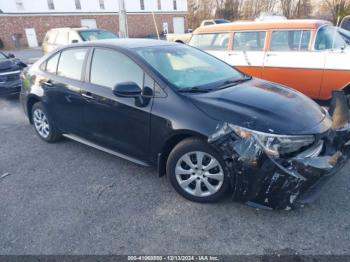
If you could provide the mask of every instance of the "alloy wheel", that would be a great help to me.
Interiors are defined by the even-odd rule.
[[[180,187],[188,193],[194,196],[199,197],[207,197],[213,195],[219,191],[223,184],[224,178],[224,173],[222,167],[217,159],[211,155],[207,153],[199,151],[195,151],[186,154],[181,157],[178,161],[175,168],[175,173],[176,179]]]
[[[42,110],[38,109],[35,109],[33,113],[33,120],[36,131],[38,132],[41,137],[45,138],[45,139],[49,137],[50,133],[50,128],[48,120],[45,114]]]

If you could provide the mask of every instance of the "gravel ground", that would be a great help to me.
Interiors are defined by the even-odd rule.
[[[198,204],[189,202],[174,192],[165,177],[159,179],[155,170],[141,167],[126,161],[69,140],[64,140],[56,144],[47,144],[40,140],[26,120],[16,99],[0,99],[0,176],[9,173],[6,177],[0,179],[0,254],[191,254],[350,254],[350,193],[349,164],[345,167],[323,191],[319,199],[313,205],[289,212],[280,212],[256,210],[228,199],[216,204]]]

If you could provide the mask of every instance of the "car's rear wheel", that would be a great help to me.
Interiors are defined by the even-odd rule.
[[[33,105],[31,116],[34,127],[34,128],[39,137],[45,141],[50,143],[58,141],[61,137],[61,133],[59,131],[55,126],[50,116],[44,106],[43,103],[39,102]]]
[[[170,154],[167,163],[167,173],[172,185],[179,194],[192,201],[199,202],[214,202],[219,200],[225,196],[228,190],[230,184],[229,179],[225,173],[225,164],[222,158],[210,145],[199,139],[188,139],[179,143]]]

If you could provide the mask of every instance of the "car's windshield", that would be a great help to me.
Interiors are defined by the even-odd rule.
[[[0,60],[4,60],[8,58],[4,55],[4,54],[0,52]]]
[[[346,46],[346,43],[344,39],[340,34],[336,28],[332,26],[325,26],[321,28],[320,28],[317,34],[315,44],[315,49],[318,50],[338,49]]]
[[[114,33],[107,31],[94,30],[92,31],[82,31],[81,30],[80,35],[84,41],[91,41],[109,39],[113,39],[118,38]]]
[[[223,85],[223,82],[232,81],[237,81],[245,77],[243,74],[221,61],[203,52],[191,47],[183,45],[171,46],[163,46],[140,48],[135,49],[137,53],[169,82],[175,87],[180,90],[195,88],[205,90],[219,88]]]

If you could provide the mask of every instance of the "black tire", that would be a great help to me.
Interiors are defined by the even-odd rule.
[[[190,138],[185,140],[184,140],[177,145],[175,147],[170,154],[167,163],[167,174],[171,184],[178,193],[187,199],[195,202],[204,203],[209,203],[216,202],[220,200],[227,195],[230,188],[230,182],[225,170],[225,163],[223,159],[217,151],[211,146],[202,140],[195,138]],[[202,152],[208,154],[207,158],[210,156],[216,159],[220,165],[223,176],[222,175],[223,180],[220,188],[214,193],[210,195],[206,196],[197,196],[188,192],[184,188],[179,185],[178,179],[182,179],[183,176],[176,175],[176,168],[179,163],[181,163],[180,159],[191,152]],[[201,184],[201,188],[203,189],[203,185],[202,178],[207,180],[211,178],[207,178],[203,177],[199,178],[197,177],[187,188],[188,191],[192,187],[196,188],[197,183]],[[193,177],[198,175],[191,174],[184,175],[186,180],[187,177]],[[194,157],[195,154],[192,154],[191,157]],[[204,189],[207,188],[204,184]],[[212,183],[216,181],[211,180]],[[203,159],[202,163],[205,161]]]
[[[60,132],[58,129],[55,125],[53,120],[47,111],[43,103],[42,102],[38,102],[33,105],[31,113],[31,120],[33,124],[34,129],[39,137],[46,142],[51,143],[53,143],[59,141],[62,137]],[[47,121],[48,127],[48,134],[49,135],[45,136],[40,132],[35,123],[35,114],[38,112],[36,111],[40,112],[39,111],[43,113]]]

